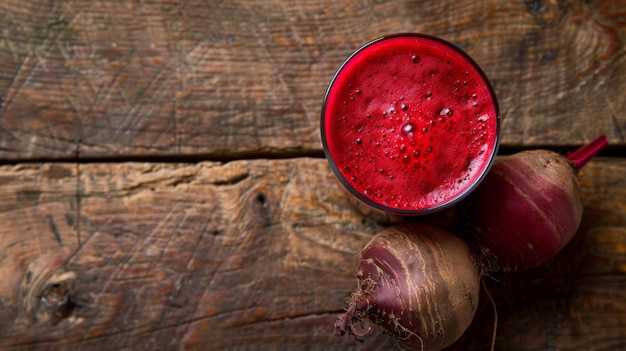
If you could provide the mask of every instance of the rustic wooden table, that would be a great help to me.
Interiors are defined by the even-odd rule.
[[[0,350],[330,350],[359,349],[353,341],[332,336],[332,324],[355,285],[356,253],[385,224],[357,212],[337,185],[320,148],[319,115],[325,87],[342,61],[358,46],[381,35],[399,32],[421,32],[439,36],[459,45],[478,61],[492,81],[499,99],[502,117],[502,154],[539,146],[563,152],[605,133],[611,146],[580,172],[585,207],[583,223],[575,238],[558,257],[538,269],[488,280],[499,312],[495,350],[626,350],[626,1],[452,0],[336,1],[325,0],[145,1],[3,0],[0,7]],[[452,350],[489,350],[493,320],[491,304],[482,304],[472,328]],[[373,334],[359,346],[371,350],[399,349],[385,335]]]

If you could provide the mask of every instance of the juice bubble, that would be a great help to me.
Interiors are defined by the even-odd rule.
[[[452,110],[448,108],[443,108],[439,113],[439,115],[444,116],[451,116],[452,114]]]
[[[401,130],[401,134],[407,137],[412,138],[413,136],[413,134],[416,128],[415,124],[409,122],[402,125]]]

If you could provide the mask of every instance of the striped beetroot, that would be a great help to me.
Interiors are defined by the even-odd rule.
[[[539,265],[554,256],[567,244],[577,231],[581,221],[583,208],[581,192],[576,173],[582,167],[607,144],[606,137],[601,136],[567,157],[554,152],[543,150],[526,151],[497,159],[484,180],[460,207],[460,215],[462,226],[466,231],[466,236],[472,247],[483,260],[487,268],[496,271],[510,271],[527,269]]]
[[[372,329],[372,323],[398,338],[406,348],[417,350],[439,350],[453,343],[462,335],[473,319],[478,302],[480,281],[479,272],[469,248],[460,238],[437,228],[417,223],[406,223],[387,228],[374,237],[361,252],[358,274],[358,287],[349,302],[349,306],[335,323],[335,334],[339,336],[349,334],[364,336]]]

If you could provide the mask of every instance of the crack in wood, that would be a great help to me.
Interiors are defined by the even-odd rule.
[[[48,215],[48,220],[49,226],[56,240],[59,244],[59,246],[63,247],[63,242],[60,234],[53,217],[51,216],[53,215]]]
[[[76,250],[78,252],[82,246],[81,231],[81,192],[80,183],[81,181],[80,162],[77,161],[80,159],[80,151],[81,137],[76,140],[75,158],[76,178],[76,186],[75,190],[76,196],[76,211],[75,216],[76,230],[76,234],[78,246]]]

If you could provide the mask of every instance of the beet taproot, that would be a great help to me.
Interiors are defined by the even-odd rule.
[[[532,268],[552,258],[568,243],[578,230],[582,218],[583,210],[582,196],[576,172],[607,144],[606,138],[601,136],[567,157],[553,151],[541,150],[524,151],[497,159],[483,181],[467,199],[459,206],[461,223],[464,229],[466,238],[487,269],[494,271],[514,271]]]
[[[361,252],[358,273],[358,288],[352,295],[345,313],[341,315],[335,323],[335,335],[340,336],[347,334],[363,337],[377,324],[384,332],[394,335],[406,348],[417,350],[440,350],[450,345],[460,337],[472,322],[478,303],[480,284],[479,271],[468,245],[457,236],[434,227],[418,223],[405,223],[390,227],[377,234]]]

